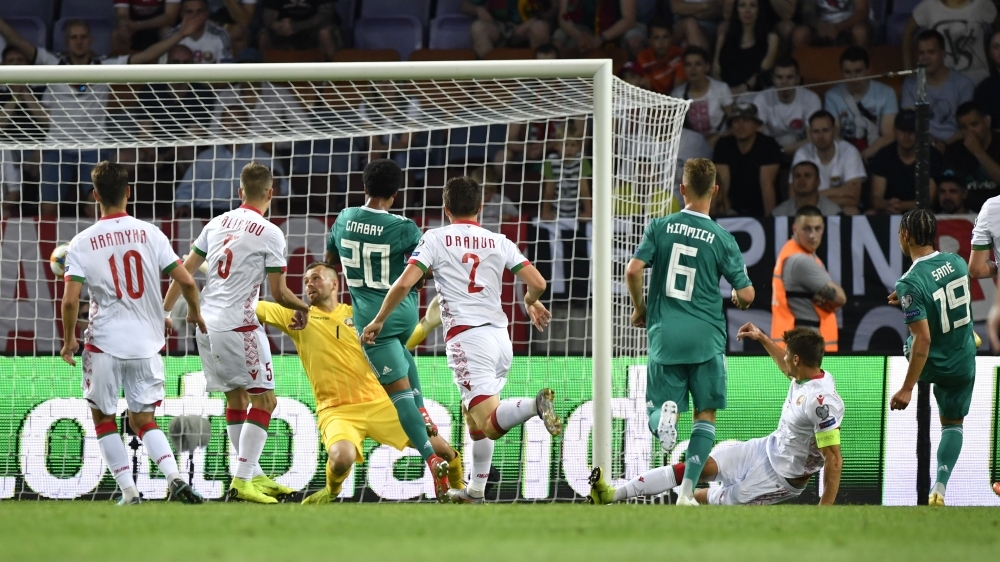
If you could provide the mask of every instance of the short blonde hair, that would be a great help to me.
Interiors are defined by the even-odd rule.
[[[241,186],[247,199],[258,200],[264,198],[268,190],[272,187],[273,177],[271,171],[265,166],[257,162],[252,161],[242,168],[240,179]]]
[[[711,160],[704,158],[693,158],[687,160],[684,165],[683,174],[683,184],[691,191],[695,198],[704,198],[711,195],[713,188],[716,184],[716,168],[714,164]]]

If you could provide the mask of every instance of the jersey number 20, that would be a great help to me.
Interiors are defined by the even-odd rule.
[[[351,250],[351,257],[342,257],[342,265],[346,268],[363,269],[364,279],[352,279],[349,273],[346,273],[348,287],[360,287],[364,286],[369,288],[386,290],[391,287],[388,281],[389,271],[389,257],[391,253],[391,248],[389,244],[376,244],[342,239],[341,242],[345,248]],[[378,254],[380,270],[379,279],[375,279],[374,265],[372,262],[374,254]]]
[[[680,260],[681,256],[697,257],[698,248],[693,247],[682,244],[674,243],[672,249],[667,273],[666,286],[666,296],[685,301],[691,301],[694,288],[694,280],[696,273],[696,269],[692,267],[681,265]],[[683,288],[679,289],[677,287],[678,277],[684,277]]]

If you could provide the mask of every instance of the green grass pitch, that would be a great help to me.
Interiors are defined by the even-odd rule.
[[[702,560],[877,561],[967,561],[1000,559],[1000,510],[988,508],[889,508],[873,506],[787,506],[726,508],[712,507],[682,508],[658,505],[621,505],[598,507],[581,504],[531,504],[469,506],[426,504],[333,504],[324,506],[223,504],[192,506],[154,502],[122,509],[107,502],[0,501],[0,557],[4,560],[100,561],[130,559],[152,562],[321,560],[358,562],[492,560],[508,562],[611,560]]]

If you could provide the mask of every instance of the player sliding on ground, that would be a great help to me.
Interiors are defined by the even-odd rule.
[[[410,442],[402,428],[393,404],[375,378],[361,348],[352,319],[352,307],[338,302],[338,273],[327,263],[313,263],[307,267],[304,277],[305,290],[310,302],[310,323],[301,330],[289,329],[294,320],[292,311],[274,303],[262,301],[257,304],[257,317],[261,322],[279,329],[292,339],[313,391],[320,434],[328,455],[326,470],[326,487],[306,498],[303,504],[324,504],[336,499],[354,463],[363,461],[363,441],[367,437],[402,451]],[[452,488],[464,488],[461,457],[439,435],[429,439],[437,454],[449,462],[449,482]]]
[[[903,214],[899,229],[899,241],[903,254],[913,260],[911,267],[896,283],[896,289],[888,298],[890,304],[900,306],[911,334],[904,346],[909,365],[903,387],[890,398],[891,410],[903,410],[909,405],[914,387],[919,379],[931,383],[938,406],[942,433],[937,452],[936,481],[929,496],[928,505],[944,506],[947,483],[960,454],[963,444],[963,421],[970,408],[975,379],[976,344],[973,335],[969,271],[964,260],[959,255],[934,251],[937,229],[936,218],[929,211],[918,209]]]
[[[839,489],[842,467],[839,430],[844,414],[844,405],[836,391],[833,377],[820,368],[825,346],[824,338],[814,330],[799,328],[785,332],[783,338],[787,349],[781,349],[757,327],[750,323],[741,327],[737,337],[756,340],[762,344],[782,372],[792,380],[776,431],[768,436],[711,451],[700,475],[700,482],[720,482],[722,486],[695,490],[694,497],[699,504],[734,505],[762,505],[778,503],[799,496],[812,475],[825,466],[821,505],[833,505]],[[655,469],[629,481],[618,490],[605,483],[600,466],[595,468],[590,477],[592,503],[605,504],[640,496],[651,496],[663,493],[678,485],[686,469],[685,463]]]
[[[387,292],[406,267],[406,259],[419,243],[422,233],[412,220],[388,212],[404,182],[404,174],[396,163],[386,158],[369,162],[363,173],[363,183],[367,198],[364,206],[347,208],[339,214],[330,232],[326,256],[327,263],[342,265],[352,301],[355,326],[365,326],[374,318]],[[447,501],[449,464],[436,454],[427,436],[434,432],[433,424],[423,408],[423,400],[415,361],[404,344],[418,322],[418,293],[414,291],[401,297],[402,305],[389,319],[379,337],[363,344],[363,351],[376,376],[395,406],[399,421],[411,443],[420,453],[431,472],[438,501]]]
[[[747,273],[741,252],[733,236],[708,217],[713,197],[718,193],[715,165],[707,159],[695,158],[685,162],[681,190],[686,207],[679,213],[652,220],[645,230],[642,241],[626,268],[626,282],[634,308],[631,319],[633,326],[647,328],[649,353],[646,395],[650,430],[659,437],[664,452],[671,452],[677,441],[677,413],[687,411],[689,393],[694,405],[694,422],[687,451],[687,461],[677,505],[697,505],[692,493],[714,443],[716,411],[726,407],[726,322],[718,287],[721,276],[733,286],[732,302],[744,310],[753,302],[755,292]],[[652,267],[648,299],[648,314],[643,285],[645,267]]]
[[[266,277],[273,297],[281,306],[294,310],[292,326],[299,330],[307,324],[309,307],[286,287],[285,238],[280,229],[263,217],[272,200],[272,174],[265,166],[251,161],[241,172],[239,194],[243,205],[210,220],[194,243],[184,265],[188,272],[194,272],[203,262],[208,261],[207,281],[202,292],[203,312],[209,333],[202,335],[196,334],[202,366],[210,391],[223,391],[226,397],[227,432],[237,457],[229,494],[230,498],[266,504],[277,503],[276,496],[294,493],[291,489],[273,482],[260,469],[259,460],[267,438],[267,429],[276,404],[270,346],[263,328],[257,321],[256,308],[261,288]],[[163,303],[167,311],[173,308],[177,292],[172,284]]]
[[[547,388],[540,390],[535,399],[500,402],[499,397],[511,365],[513,352],[508,330],[508,319],[501,305],[502,271],[508,269],[525,283],[528,289],[524,301],[529,318],[539,331],[547,327],[551,314],[539,300],[547,285],[538,271],[506,237],[481,228],[476,221],[482,206],[482,188],[470,178],[461,177],[448,180],[443,193],[444,207],[451,225],[427,231],[410,257],[409,264],[385,296],[377,315],[363,330],[362,342],[375,342],[397,308],[428,271],[433,270],[444,324],[447,360],[462,396],[462,405],[473,441],[473,471],[468,488],[448,491],[450,500],[457,503],[482,503],[493,454],[494,442],[510,430],[538,415],[551,435],[558,435],[563,427],[553,407],[554,392]]]
[[[91,297],[89,325],[84,334],[82,391],[91,408],[101,454],[122,491],[120,505],[140,503],[140,496],[129,468],[129,458],[116,424],[119,391],[123,386],[130,426],[135,430],[149,455],[166,478],[170,498],[187,503],[201,503],[202,499],[182,478],[168,441],[155,422],[154,411],[164,398],[164,369],[160,351],[164,346],[164,316],[160,294],[161,270],[176,282],[189,306],[187,320],[205,331],[205,324],[199,313],[197,286],[189,272],[183,269],[166,236],[155,226],[129,216],[125,211],[130,192],[125,167],[105,161],[96,165],[91,174],[95,197],[100,206],[101,220],[72,238],[66,260],[62,318],[64,331],[63,360],[74,367],[78,345],[75,334],[83,283],[87,282]]]

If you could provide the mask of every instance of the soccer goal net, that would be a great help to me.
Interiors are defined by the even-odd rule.
[[[442,193],[447,178],[469,174],[484,186],[483,226],[514,240],[550,283],[543,299],[554,317],[544,334],[531,328],[522,307],[523,289],[508,273],[502,295],[516,355],[503,397],[531,397],[543,386],[554,388],[566,431],[553,439],[536,419],[498,442],[491,500],[580,500],[593,462],[606,466],[615,480],[636,475],[662,460],[646,426],[644,391],[645,333],[630,327],[624,268],[650,218],[677,211],[678,150],[687,103],[634,87],[612,77],[610,60],[266,65],[199,65],[0,67],[0,181],[3,191],[0,237],[0,424],[0,498],[102,498],[114,493],[115,483],[101,459],[88,405],[81,397],[80,371],[60,361],[62,281],[50,269],[50,253],[96,220],[89,171],[98,160],[113,160],[128,167],[131,185],[130,213],[159,225],[182,257],[209,218],[238,206],[239,170],[251,160],[267,164],[276,176],[270,219],[286,233],[290,288],[302,294],[302,272],[310,262],[323,259],[329,229],[341,208],[365,203],[361,173],[368,161],[391,157],[406,171],[406,184],[392,208],[427,230],[444,224]],[[225,429],[223,396],[206,392],[193,333],[170,336],[165,352],[166,398],[157,410],[161,427],[168,427],[179,462],[197,490],[209,498],[222,498],[234,465]],[[324,486],[326,455],[318,433],[312,391],[290,338],[270,329],[278,403],[261,466],[280,482],[303,492]],[[368,501],[432,498],[433,488],[415,451],[400,452],[369,440],[340,497]],[[462,451],[469,440],[444,354],[444,335],[437,329],[415,351],[427,407],[444,437]],[[124,434],[134,453],[137,484],[147,498],[164,498],[167,485],[136,440]],[[433,281],[421,293],[422,313],[435,295]]]

